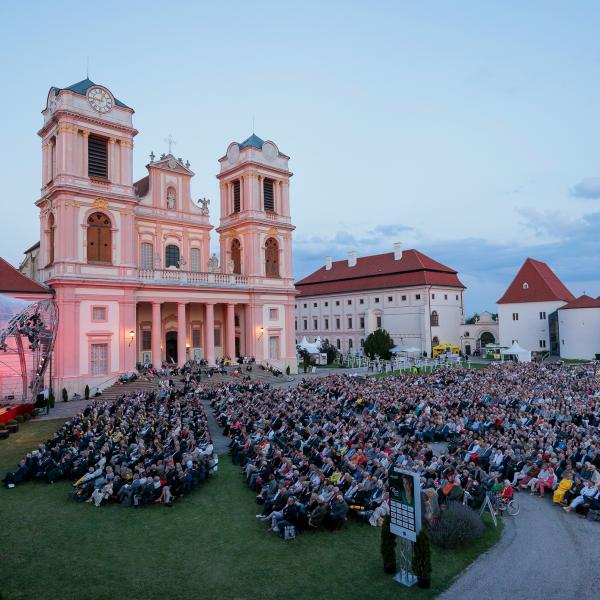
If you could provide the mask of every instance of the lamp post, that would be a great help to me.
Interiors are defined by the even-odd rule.
[[[135,334],[136,333],[132,330],[130,330],[129,333],[129,346],[131,346],[134,340]]]

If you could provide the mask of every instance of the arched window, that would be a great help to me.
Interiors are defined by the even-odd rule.
[[[439,338],[436,336],[434,336],[432,340],[432,345],[435,346],[439,345]]]
[[[348,341],[348,347],[349,351],[351,351],[353,347],[353,341],[354,340],[350,339]]]
[[[266,239],[265,248],[265,272],[267,277],[279,278],[279,245],[276,239],[272,238]]]
[[[200,249],[196,248],[192,248],[190,251],[190,270],[193,272],[200,272]]]
[[[232,270],[233,268],[233,273],[237,274],[241,274],[241,246],[240,242],[237,238],[232,240],[231,245],[231,258],[233,265]]]
[[[178,267],[179,263],[180,255],[178,246],[172,244],[166,246],[165,253],[165,268],[173,267]]]
[[[97,212],[90,215],[87,222],[88,226],[87,233],[87,262],[112,263],[112,244],[111,221],[106,215],[100,212]]]
[[[435,310],[431,312],[431,326],[439,326],[439,316],[437,312]]]
[[[55,219],[53,214],[51,213],[48,220],[48,231],[49,229],[48,238],[48,264],[52,264],[54,261],[54,254],[55,248],[54,250],[55,240]]]
[[[153,268],[154,255],[153,250],[153,244],[149,243],[141,243],[141,268],[147,270],[152,270]]]

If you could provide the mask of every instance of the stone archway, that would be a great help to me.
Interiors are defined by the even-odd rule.
[[[485,331],[481,333],[480,338],[480,347],[484,347],[488,344],[492,344],[496,342],[495,337],[491,332]]]

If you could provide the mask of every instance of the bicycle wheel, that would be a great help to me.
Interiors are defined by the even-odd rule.
[[[520,510],[520,508],[518,502],[514,500],[511,500],[507,505],[507,511],[510,516],[515,516],[519,514]]]

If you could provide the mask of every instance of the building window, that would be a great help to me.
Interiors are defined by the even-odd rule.
[[[269,212],[275,212],[274,197],[274,183],[272,179],[266,178],[263,181],[263,193],[264,211]]]
[[[546,318],[546,313],[545,311],[541,311],[539,314],[540,320],[545,320]]]
[[[93,177],[107,179],[108,177],[108,142],[106,139],[91,135],[88,138],[88,176]]]
[[[470,335],[470,334],[467,330],[464,334],[464,337],[469,337]]]
[[[459,296],[457,294],[455,298],[456,300],[457,302],[459,300]]]
[[[193,272],[200,272],[200,249],[196,248],[192,248],[190,251],[190,270]]]
[[[340,306],[340,302],[338,299],[335,303],[336,306]]]
[[[415,300],[419,300],[421,299],[421,295],[420,294],[416,294],[415,296]]]
[[[233,212],[240,212],[241,208],[241,197],[240,180],[235,180],[233,183]]]
[[[309,320],[305,319],[303,321],[303,329],[306,330],[308,329],[308,321]]]
[[[307,309],[305,308],[307,308],[307,304],[305,304],[307,303],[303,304],[303,308]]]
[[[364,299],[361,298],[359,301],[359,304],[363,305],[364,303]]]
[[[174,267],[178,267],[180,258],[179,249],[177,245],[171,244],[166,246],[165,253],[165,268]]]
[[[336,346],[339,351],[341,348],[341,342],[339,338],[337,339],[336,340]]]
[[[387,302],[393,302],[393,296],[388,296],[387,300],[389,301]]]
[[[361,338],[360,341],[360,346],[363,347],[364,347],[364,338]]]
[[[218,326],[214,328],[214,346],[216,347],[220,347],[221,345],[221,328],[222,327]]]
[[[448,300],[448,295],[446,294],[444,294],[444,300]]]
[[[153,243],[141,243],[141,268],[147,270],[153,270]]]
[[[336,330],[339,330],[340,328],[340,318],[336,318],[335,320],[336,326]]]
[[[539,340],[539,344],[542,349],[546,348],[546,340]]]
[[[107,308],[104,306],[94,306],[92,309],[92,321],[97,322],[105,322],[107,319]]]
[[[324,320],[324,329],[327,330],[329,329],[329,320],[330,319],[326,318]]]
[[[379,297],[376,297],[374,300],[375,303],[379,303],[380,301]]]
[[[435,300],[435,295],[433,292],[431,295],[432,300]]]
[[[324,303],[325,308],[326,306],[327,308],[329,304],[326,300]]]
[[[192,347],[197,348],[201,347],[202,346],[201,337],[201,329],[199,328],[195,328],[193,329],[192,330]]]
[[[435,335],[432,339],[432,345],[435,346],[439,345],[439,338],[436,336]]]
[[[514,321],[518,321],[519,319],[519,314],[517,313],[512,313],[512,320]]]
[[[317,319],[313,319],[313,329],[316,330],[318,329],[318,321]]]
[[[439,316],[437,312],[435,310],[431,312],[431,326],[439,326]]]
[[[141,331],[141,350],[144,351],[150,351],[151,349],[151,342],[152,334],[151,330],[147,329]]]
[[[347,300],[347,305],[352,305],[352,300],[350,299]]]
[[[55,234],[55,219],[52,213],[49,215],[48,222],[48,264],[53,264],[54,260]]]
[[[279,278],[279,245],[276,239],[270,238],[265,241],[265,269],[266,277]]]
[[[350,339],[348,341],[348,347],[349,351],[352,350],[353,346],[353,341],[354,340]]]
[[[353,321],[352,317],[348,317],[348,329],[352,329],[353,327]]]
[[[364,329],[365,325],[365,319],[364,317],[360,317],[359,320],[359,325],[360,329]]]
[[[274,321],[278,320],[279,316],[279,312],[277,308],[270,308],[269,311],[269,319],[273,321]]]
[[[236,238],[231,241],[231,253],[232,269],[234,274],[241,274],[241,242]]]
[[[525,290],[527,290],[529,287],[528,283],[526,282],[525,281],[522,285],[522,288]]]
[[[402,301],[406,301],[407,297],[406,295],[402,295],[401,298]]]
[[[104,213],[96,212],[89,216],[87,222],[88,226],[87,231],[87,258],[88,262],[106,263],[110,264],[112,261],[112,240],[111,223],[108,217]]]
[[[381,316],[377,316],[376,319],[376,326],[379,330],[382,326],[382,318]]]
[[[108,375],[108,344],[105,343],[101,344],[91,344],[91,372],[92,376]]]
[[[295,320],[295,330],[299,329],[298,328],[298,322],[296,318]]]
[[[269,336],[269,357],[271,360],[275,360],[279,359],[279,336]]]
[[[317,304],[315,301],[313,304],[314,309],[315,308],[317,308]]]

